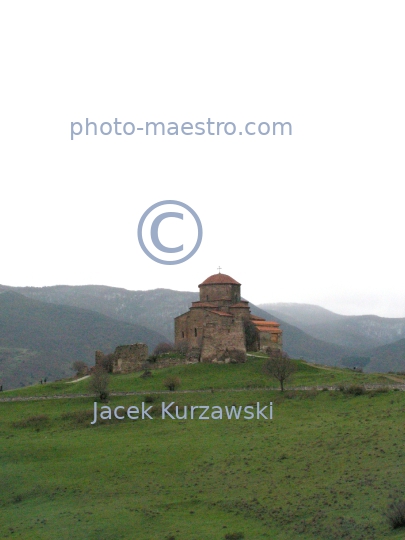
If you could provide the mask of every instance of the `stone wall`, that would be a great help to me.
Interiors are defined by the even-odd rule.
[[[190,347],[201,347],[201,341],[203,334],[204,322],[207,317],[208,312],[203,309],[191,309],[190,311],[180,316],[175,319],[175,342],[176,344],[182,341],[187,341]]]
[[[246,352],[244,330],[242,320],[231,317],[214,316],[211,321],[205,324],[201,350],[201,362],[246,362]],[[214,319],[215,317],[220,318],[220,321]]]
[[[189,312],[175,319],[175,343],[178,344],[183,341],[187,342],[191,350],[188,356],[203,362],[234,361],[242,362],[246,360],[246,354],[245,337],[242,317],[237,317],[222,315],[203,309],[191,309]]]
[[[282,350],[282,335],[277,333],[271,334],[273,333],[267,332],[259,331],[259,350],[265,351],[269,347],[274,350]]]
[[[106,355],[100,351],[96,351],[95,356],[96,365],[103,364],[107,357],[112,357],[112,372],[124,374],[147,370],[153,370],[198,362],[198,359],[180,358],[174,358],[164,355],[160,356],[154,361],[148,361],[148,349],[146,345],[142,343],[137,343],[130,345],[124,345],[117,347],[112,355]]]
[[[166,359],[164,355],[160,357],[154,362],[145,362],[143,369],[147,369],[152,370],[176,366],[179,365],[191,364],[199,362],[195,359],[193,360],[189,358],[183,357],[185,358],[167,358]]]
[[[224,301],[224,305],[230,303],[236,303],[240,301],[240,285],[234,284],[209,284],[205,285],[200,285],[200,301],[207,302],[214,302],[221,306],[221,301]]]
[[[141,370],[143,365],[147,361],[148,355],[148,348],[146,344],[140,343],[134,343],[136,344],[118,346],[111,356],[112,366],[112,372],[125,374]],[[96,351],[95,356],[95,361],[96,365],[101,364],[105,361],[106,357],[101,351]]]

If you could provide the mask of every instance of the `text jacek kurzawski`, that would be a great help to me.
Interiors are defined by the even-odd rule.
[[[172,407],[176,402],[167,403],[162,402],[161,407],[161,419],[182,420],[188,419],[195,420],[207,420],[238,419],[250,420],[257,419],[272,420],[273,416],[273,406],[271,401],[268,405],[261,406],[257,401],[256,406],[250,405],[244,407],[240,406],[196,406]],[[153,406],[146,407],[143,401],[141,407],[135,406],[131,406],[127,408],[123,406],[111,407],[104,405],[100,407],[99,416],[100,420],[110,420],[114,418],[119,420],[123,420],[127,417],[132,420],[154,420],[150,413]],[[96,424],[98,417],[97,402],[94,402],[94,418],[91,424]]]

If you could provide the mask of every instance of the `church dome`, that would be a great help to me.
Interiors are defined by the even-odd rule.
[[[218,273],[213,275],[209,277],[198,286],[200,287],[201,285],[222,284],[228,284],[239,285],[241,284],[228,275],[220,273]]]

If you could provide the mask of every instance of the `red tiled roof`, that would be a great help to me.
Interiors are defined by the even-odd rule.
[[[255,319],[252,321],[256,328],[259,332],[266,332],[274,334],[281,334],[282,330],[279,328],[280,324],[273,321],[271,321],[259,320]]]
[[[218,306],[214,303],[210,302],[194,301],[196,302],[192,302],[192,307],[197,308],[210,308]]]
[[[210,312],[221,316],[232,317],[232,315],[231,314],[220,311],[214,310],[210,310]]]
[[[266,327],[262,326],[261,327],[257,327],[257,330],[260,332],[266,332],[274,334],[281,334],[282,332],[282,330],[281,329],[270,326]]]
[[[265,321],[265,319],[261,317],[251,314],[250,317],[251,320],[256,321]]]
[[[202,282],[199,286],[203,285],[214,284],[234,284],[239,285],[241,284],[228,275],[220,273],[209,276],[206,280]]]
[[[240,302],[235,304],[229,305],[229,308],[248,308],[248,302]]]

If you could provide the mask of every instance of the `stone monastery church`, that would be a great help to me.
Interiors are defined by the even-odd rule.
[[[282,351],[282,331],[277,322],[271,322],[251,314],[248,301],[241,299],[241,284],[228,275],[219,273],[209,277],[199,285],[200,293],[200,301],[193,302],[189,311],[175,318],[175,345],[188,345],[188,358],[203,362],[246,362],[246,342],[245,335],[246,327],[252,324],[257,328],[255,350],[264,350],[269,348]]]

